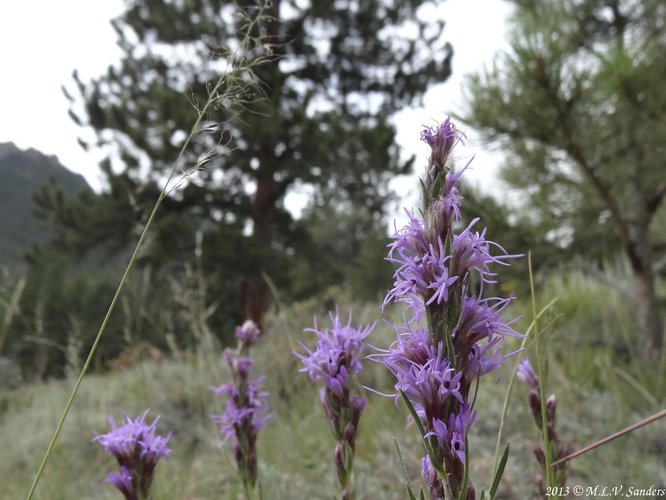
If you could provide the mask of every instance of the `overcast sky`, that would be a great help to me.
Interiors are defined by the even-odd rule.
[[[2,71],[0,82],[0,142],[13,142],[22,149],[35,148],[46,154],[57,156],[63,165],[83,175],[94,188],[99,188],[100,181],[96,158],[80,148],[76,139],[82,132],[67,115],[68,104],[60,89],[63,84],[72,87],[71,73],[76,68],[84,80],[102,73],[107,66],[118,61],[120,54],[109,20],[123,12],[123,0],[22,0],[6,2],[0,8],[0,67]],[[425,95],[425,109],[406,109],[396,116],[398,139],[406,155],[417,154],[416,170],[420,169],[427,157],[427,147],[418,140],[422,124],[431,124],[444,118],[448,113],[462,110],[464,106],[461,89],[464,74],[478,70],[491,61],[496,51],[506,47],[506,20],[511,11],[509,5],[501,0],[448,0],[439,7],[448,23],[443,34],[454,47],[453,74],[447,82],[432,89]],[[492,178],[500,157],[484,152],[473,131],[468,130],[468,146],[459,155],[476,155],[469,177],[486,189],[494,190]],[[410,179],[401,179],[393,185],[407,200],[413,197],[415,183]]]

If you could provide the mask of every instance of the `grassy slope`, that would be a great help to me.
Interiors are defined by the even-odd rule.
[[[133,416],[149,407],[152,415],[161,414],[160,430],[174,430],[172,459],[159,465],[154,491],[154,499],[191,499],[240,498],[232,456],[220,445],[217,430],[208,415],[222,412],[224,402],[210,392],[209,387],[225,381],[226,372],[219,349],[203,348],[182,361],[148,362],[104,375],[91,375],[84,383],[38,490],[37,499],[117,499],[120,495],[102,480],[114,464],[91,439],[93,430],[106,431],[106,416],[126,411]],[[578,448],[656,410],[637,387],[655,396],[654,377],[641,378],[640,371],[629,361],[620,368],[635,376],[637,385],[632,387],[618,375],[616,360],[631,341],[625,303],[611,292],[576,277],[549,284],[548,289],[562,296],[556,312],[561,314],[551,341],[549,388],[558,395],[558,432]],[[259,445],[261,480],[266,499],[330,499],[335,493],[335,480],[330,463],[334,444],[320,408],[316,387],[302,374],[298,374],[296,360],[290,353],[303,328],[310,323],[312,307],[294,307],[286,314],[272,318],[271,333],[255,351],[257,371],[265,372],[276,419],[261,435]],[[70,384],[60,381],[0,394],[0,499],[15,499],[24,496],[67,396]],[[403,480],[392,438],[398,438],[412,476],[417,479],[421,454],[413,427],[405,429],[405,409],[396,410],[392,401],[372,394],[361,424],[356,476],[359,498],[405,499]],[[569,484],[647,487],[666,483],[666,426],[663,421],[576,460]],[[510,403],[506,434],[513,448],[501,498],[530,498],[535,496],[532,479],[535,469],[530,449],[537,433],[526,408],[526,390],[517,383]],[[497,385],[491,375],[482,382],[477,403],[478,416],[471,439],[472,477],[478,492],[488,484],[500,410],[509,374],[505,369]],[[389,391],[390,381],[380,367],[370,366],[364,374],[363,383]],[[391,334],[380,325],[370,338],[373,345],[386,346]],[[377,314],[372,307],[357,312],[361,321],[371,320]]]

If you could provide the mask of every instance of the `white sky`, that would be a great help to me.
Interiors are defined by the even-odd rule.
[[[100,180],[96,157],[83,151],[76,141],[83,131],[67,116],[68,104],[60,88],[62,84],[72,88],[72,71],[77,68],[84,81],[101,73],[109,66],[119,60],[120,50],[115,46],[116,36],[108,21],[123,11],[123,0],[21,0],[2,3],[0,10],[0,66],[2,73],[0,80],[0,142],[13,142],[22,149],[34,148],[46,154],[57,156],[64,166],[83,175],[94,188],[99,188]],[[496,51],[505,48],[506,20],[511,11],[510,5],[502,0],[446,0],[440,8],[447,23],[443,34],[454,47],[453,73],[447,82],[427,91],[424,109],[408,109],[399,113],[394,120],[398,130],[398,140],[406,155],[417,154],[416,171],[421,169],[427,157],[427,146],[419,141],[420,125],[440,121],[450,112],[462,111],[464,105],[461,88],[464,74],[482,69],[484,65],[490,63]],[[466,130],[468,137],[467,148],[457,153],[464,157],[475,155],[474,167],[467,177],[489,191],[500,192],[493,184],[494,175],[500,156],[483,151],[478,137],[470,130]],[[397,179],[393,186],[405,199],[405,206],[415,203],[415,179]]]

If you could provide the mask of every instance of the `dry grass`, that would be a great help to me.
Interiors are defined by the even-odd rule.
[[[218,349],[203,349],[182,360],[144,361],[134,366],[86,378],[37,491],[37,499],[117,499],[119,494],[102,480],[115,464],[91,439],[93,430],[105,431],[107,414],[125,411],[133,415],[151,407],[151,415],[162,414],[159,429],[174,431],[172,458],[157,468],[154,499],[240,498],[242,490],[236,480],[234,463],[226,448],[220,446],[218,432],[208,415],[222,412],[224,402],[212,394],[208,387],[224,382],[227,372]],[[610,290],[572,279],[550,284],[549,289],[563,297],[554,314],[562,314],[550,337],[549,388],[558,396],[558,428],[563,438],[579,448],[655,411],[652,404],[629,384],[609,375],[616,372],[619,346],[631,335],[613,330],[630,324],[627,311]],[[301,332],[320,311],[313,303],[296,305],[269,318],[270,333],[255,350],[257,371],[265,372],[276,419],[263,433],[259,442],[261,484],[265,499],[330,499],[337,490],[330,461],[334,444],[318,401],[317,389],[304,374],[297,373],[297,361],[291,354],[295,340],[309,338]],[[10,500],[24,496],[71,387],[65,381],[57,381],[0,394],[0,498]],[[356,482],[360,499],[397,499],[406,497],[393,437],[399,441],[412,477],[418,480],[421,453],[414,428],[406,428],[406,410],[394,408],[393,401],[370,394],[368,407],[362,421],[356,468]],[[666,485],[666,422],[659,422],[576,460],[572,467],[570,484],[644,487]],[[524,386],[517,384],[512,395],[505,435],[513,448],[500,493],[501,498],[535,498],[532,478],[536,470],[531,454],[531,442],[539,435],[527,410]],[[471,437],[472,477],[478,492],[489,484],[498,422],[508,373],[503,372],[498,385],[492,376],[482,382],[477,403],[478,418]],[[361,383],[388,391],[391,382],[380,366],[368,366]],[[390,342],[391,333],[380,322],[369,342],[382,347]],[[373,307],[355,307],[355,321],[365,322],[377,319],[379,312]],[[632,360],[621,367],[640,381]],[[664,398],[648,387],[647,391],[663,405]],[[338,293],[342,311],[350,301]]]

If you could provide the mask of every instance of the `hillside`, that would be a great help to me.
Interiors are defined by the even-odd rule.
[[[73,195],[83,190],[90,190],[89,186],[82,176],[71,172],[61,164],[55,156],[47,156],[33,149],[21,150],[12,143],[0,143],[0,173],[2,180],[0,184],[0,211],[3,215],[0,219],[0,233],[1,237],[0,252],[0,265],[15,269],[23,266],[23,254],[33,244],[47,239],[51,233],[47,223],[37,218],[33,213],[34,206],[33,194],[42,184],[54,182],[61,186],[66,195]]]
[[[150,420],[160,414],[159,433],[173,432],[171,458],[157,466],[153,500],[192,499],[243,499],[230,446],[221,446],[219,428],[209,417],[223,413],[225,398],[214,395],[210,388],[229,381],[229,372],[220,346],[212,339],[203,339],[195,351],[177,353],[177,360],[166,355],[151,357],[127,356],[115,371],[87,375],[34,498],[54,500],[86,499],[117,500],[121,495],[103,479],[115,463],[92,439],[94,433],[108,432],[107,415],[127,412],[133,417],[150,408]],[[266,385],[274,418],[259,435],[258,452],[263,498],[274,500],[291,499],[331,500],[336,493],[336,479],[331,463],[335,443],[321,408],[317,384],[310,381],[291,352],[297,339],[312,345],[312,337],[301,331],[312,324],[312,314],[321,312],[316,304],[300,303],[267,318],[269,335],[253,347],[254,374],[267,374]],[[614,376],[616,364],[607,369],[597,361],[610,358],[611,352],[580,332],[590,332],[589,324],[618,326],[631,315],[626,305],[612,289],[578,278],[570,277],[549,289],[561,296],[552,313],[560,322],[552,333],[548,382],[557,396],[557,432],[576,449],[651,414],[663,405],[663,397],[656,394],[654,407],[632,386]],[[38,466],[70,390],[73,381],[56,380],[11,391],[0,389],[0,449],[12,451],[0,454],[0,500],[22,498]],[[358,500],[396,500],[406,498],[404,479],[393,438],[398,440],[413,482],[419,484],[422,451],[415,426],[406,427],[407,411],[402,403],[396,409],[393,399],[366,392],[368,403],[361,420],[354,466]],[[569,471],[569,485],[644,487],[666,484],[665,419],[576,459]],[[497,500],[539,498],[532,483],[536,468],[531,446],[539,434],[529,412],[526,387],[517,380],[509,402],[503,436],[511,445],[511,454]],[[503,403],[515,363],[514,359],[500,369],[499,384],[494,376],[483,377],[476,402],[477,420],[470,436],[472,476],[477,491],[488,487]],[[359,383],[386,393],[393,392],[393,380],[381,365],[365,361]],[[386,325],[379,323],[368,340],[383,349],[396,337]],[[359,324],[378,319],[378,304],[356,305],[353,316]],[[516,304],[509,317],[529,309],[529,298]],[[400,310],[387,311],[387,319],[397,322]],[[525,332],[529,320],[523,319],[516,327]],[[520,339],[512,339],[512,349],[517,347]],[[646,387],[634,380],[646,395]],[[622,367],[635,375],[632,367]]]

